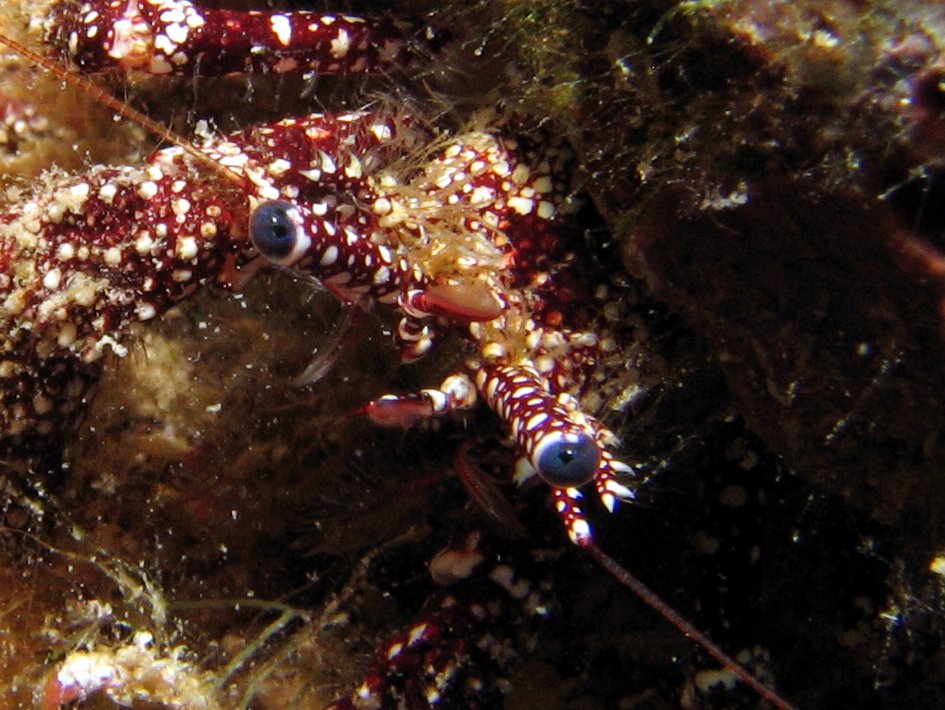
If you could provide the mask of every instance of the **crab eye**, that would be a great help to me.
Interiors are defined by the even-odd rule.
[[[541,443],[536,451],[535,466],[537,473],[550,485],[562,488],[580,486],[592,480],[599,466],[599,453],[596,441],[591,436],[582,433],[577,435],[559,434],[552,434],[547,441]]]
[[[251,240],[259,252],[270,261],[282,265],[290,265],[299,259],[309,246],[309,241],[300,223],[301,221],[296,206],[284,201],[272,200],[260,203],[251,213],[249,228]]]

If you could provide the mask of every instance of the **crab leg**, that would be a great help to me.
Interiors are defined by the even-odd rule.
[[[154,74],[213,75],[255,72],[313,72],[335,74],[384,70],[406,66],[410,58],[402,33],[392,21],[368,21],[359,17],[305,12],[251,12],[206,8],[186,0],[89,0],[81,4],[67,1],[55,3],[46,23],[47,41],[59,47],[84,72],[97,72],[116,67]]]
[[[107,350],[124,354],[123,338],[131,323],[154,319],[208,281],[229,279],[258,256],[247,238],[247,229],[273,227],[272,209],[261,206],[291,202],[290,217],[303,223],[306,242],[315,248],[326,281],[340,284],[351,279],[352,264],[364,264],[368,256],[378,259],[371,273],[372,298],[395,297],[400,289],[377,277],[386,248],[354,231],[371,217],[338,202],[335,195],[347,188],[350,172],[360,168],[354,156],[358,148],[379,161],[394,132],[394,121],[362,115],[327,116],[315,115],[209,141],[191,153],[174,146],[157,152],[141,167],[95,167],[83,175],[50,179],[43,191],[7,208],[0,218],[0,324],[3,334],[0,370],[0,439],[16,438],[17,442],[54,433],[78,406],[95,374],[95,364]],[[226,168],[221,174],[199,164],[193,153]],[[339,140],[352,147],[349,151],[338,149]],[[285,155],[292,160],[272,159],[272,155]]]

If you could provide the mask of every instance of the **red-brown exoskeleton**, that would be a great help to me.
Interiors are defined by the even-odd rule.
[[[466,334],[462,368],[437,386],[412,395],[382,395],[361,409],[372,421],[400,426],[484,403],[500,418],[517,450],[517,478],[541,477],[549,486],[568,535],[625,584],[631,587],[769,700],[787,706],[653,596],[597,547],[580,503],[582,487],[591,485],[608,510],[634,494],[627,484],[633,471],[615,457],[616,436],[594,416],[603,404],[619,396],[629,368],[623,346],[633,334],[624,322],[621,286],[586,253],[570,224],[572,158],[559,143],[534,146],[495,126],[440,133],[406,112],[386,110],[309,114],[157,151],[139,166],[94,166],[81,174],[57,177],[0,215],[0,289],[4,360],[0,361],[0,438],[10,454],[32,455],[72,421],[97,378],[103,354],[121,349],[131,324],[153,320],[209,282],[233,283],[265,261],[315,281],[345,303],[390,307],[402,316],[395,336],[404,362],[424,356],[443,328],[459,328]],[[47,39],[80,70],[92,72],[115,67],[161,75],[262,71],[340,73],[391,69],[417,61],[396,24],[340,15],[213,11],[173,0],[123,0],[119,2],[54,3],[44,21]],[[445,604],[381,650],[382,663],[348,702],[367,707],[475,698],[476,686],[454,689],[453,657],[490,619],[476,617],[474,600],[454,618]],[[480,573],[520,602],[540,604],[511,568],[489,562],[474,541],[442,558],[453,582]],[[122,683],[116,678],[77,680],[71,668],[48,685],[46,703],[66,702]],[[432,662],[436,671],[426,685],[402,687],[403,677],[421,676]]]

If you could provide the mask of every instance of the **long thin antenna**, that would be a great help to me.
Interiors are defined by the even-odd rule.
[[[23,57],[35,63],[66,83],[84,91],[90,96],[114,111],[118,115],[137,124],[149,132],[181,149],[201,163],[206,165],[223,177],[245,188],[245,180],[242,175],[219,163],[195,146],[172,131],[168,127],[116,98],[85,76],[72,72],[43,55],[15,40],[0,33],[0,45],[4,45]]]
[[[773,690],[753,675],[742,665],[716,645],[712,640],[670,606],[618,562],[591,541],[581,545],[604,569],[685,635],[702,648],[719,663],[736,675],[736,677],[773,705],[781,710],[796,710],[795,706],[781,697]]]

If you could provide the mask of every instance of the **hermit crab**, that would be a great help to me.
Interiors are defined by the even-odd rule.
[[[412,394],[381,394],[355,411],[373,423],[401,427],[486,405],[510,440],[516,481],[543,480],[569,538],[701,645],[733,674],[780,707],[790,706],[663,603],[598,547],[582,504],[582,488],[591,488],[607,510],[633,498],[634,470],[620,461],[618,437],[596,416],[608,405],[632,400],[639,363],[627,357],[633,337],[643,337],[626,311],[637,294],[616,271],[591,253],[571,218],[582,208],[571,181],[576,168],[567,146],[511,116],[478,118],[457,127],[441,128],[408,111],[385,106],[308,115],[247,127],[224,136],[208,130],[196,145],[177,138],[135,166],[92,166],[80,174],[56,175],[6,209],[1,219],[3,348],[0,429],[4,450],[21,474],[52,466],[59,452],[48,445],[76,423],[105,365],[126,352],[129,330],[160,316],[211,282],[239,286],[265,263],[324,290],[356,311],[392,310],[399,318],[393,334],[402,362],[419,361],[452,331],[460,365],[439,384]],[[408,41],[399,23],[309,12],[242,12],[207,9],[175,0],[55,3],[41,21],[45,35],[80,72],[114,69],[160,75],[250,72],[327,74],[402,70],[436,51],[445,38],[437,29],[425,28]],[[410,706],[491,702],[514,655],[494,632],[505,623],[513,636],[549,611],[542,594],[510,563],[516,555],[491,538],[489,518],[515,539],[522,528],[464,445],[455,464],[485,519],[433,562],[434,576],[467,589],[434,595],[414,625],[382,646],[374,667],[343,707]],[[154,677],[141,668],[156,663],[150,638],[138,633],[123,654],[97,657],[79,650],[54,669],[41,694],[46,708],[99,693],[123,703]],[[11,39],[3,42],[153,131],[150,120]]]

